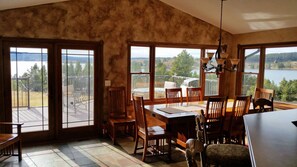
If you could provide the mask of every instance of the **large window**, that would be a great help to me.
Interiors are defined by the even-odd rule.
[[[165,98],[165,88],[182,88],[183,97],[186,97],[186,87],[200,87],[203,85],[200,63],[200,58],[206,49],[198,46],[194,47],[171,46],[145,44],[141,45],[132,44],[130,47],[130,83],[131,93],[143,96],[145,100],[150,100],[152,101]],[[212,73],[207,74],[207,82],[204,84],[206,89],[206,95],[218,95],[218,77],[212,77]]]
[[[297,44],[296,47],[282,47],[266,48],[265,53],[265,58],[264,81],[264,88],[275,89],[276,91],[276,95],[275,99],[280,101],[293,102],[297,102],[297,48]]]
[[[242,74],[242,94],[249,95],[253,95],[254,93],[254,91],[257,86],[257,80],[259,72],[260,49],[256,48],[254,49],[245,49],[244,56],[244,71]]]
[[[297,61],[297,44],[281,45],[263,45],[255,47],[248,46],[248,48],[242,47],[244,59],[242,80],[242,84],[241,93],[250,95],[254,93],[255,87],[261,87],[269,89],[274,89],[276,93],[275,96],[275,101],[290,102],[297,103],[297,74],[296,76],[297,68],[296,69]]]

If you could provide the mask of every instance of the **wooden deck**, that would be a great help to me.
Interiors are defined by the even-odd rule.
[[[21,122],[25,124],[22,127],[22,132],[40,131],[44,131],[49,129],[48,124],[48,117],[49,119],[48,111],[48,107],[32,107],[30,108],[24,107],[20,108],[13,108],[13,122]],[[76,104],[75,106],[71,105],[65,106],[63,106],[63,111],[62,115],[63,119],[63,128],[71,127],[84,126],[85,126],[93,122],[94,122],[93,103],[92,101],[89,106],[88,103]],[[90,109],[88,111],[88,109],[90,105]]]

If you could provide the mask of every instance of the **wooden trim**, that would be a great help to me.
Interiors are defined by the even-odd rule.
[[[273,103],[274,107],[274,109],[278,110],[277,109],[285,110],[292,109],[296,109],[297,108],[297,104],[288,103],[282,102],[280,102],[274,101],[274,105]]]
[[[127,97],[127,105],[131,105],[132,104],[131,89],[131,73],[130,69],[131,65],[131,46],[128,42],[127,49],[127,55],[128,53],[127,58],[127,91],[126,89],[127,95],[126,95]]]
[[[150,69],[150,93],[149,98],[150,96],[150,101],[154,101],[155,100],[154,93],[155,76],[155,63],[156,49],[155,51],[156,47],[150,46],[150,65],[149,63]]]
[[[128,41],[129,46],[130,45],[137,46],[149,46],[160,47],[164,47],[181,48],[191,48],[208,49],[217,49],[218,46],[216,45],[210,45],[196,44],[180,43],[175,43],[159,42],[153,42],[137,41]]]
[[[293,41],[289,42],[285,42],[269,43],[253,44],[238,45],[238,47],[245,49],[251,48],[255,48],[258,47],[256,48],[265,47],[267,48],[272,47],[282,47],[282,46],[284,47],[295,46],[297,45],[297,41]]]
[[[5,91],[4,84],[4,75],[2,75],[4,70],[4,51],[2,45],[3,45],[2,42],[2,37],[0,37],[0,111],[5,111],[5,102],[4,89]],[[0,112],[0,121],[5,121],[5,112]]]

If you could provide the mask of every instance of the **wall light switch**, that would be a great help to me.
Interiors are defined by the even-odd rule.
[[[105,85],[106,87],[111,86],[111,80],[105,80]]]

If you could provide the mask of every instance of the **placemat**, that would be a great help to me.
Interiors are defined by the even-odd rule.
[[[180,109],[178,109],[171,107],[167,107],[165,108],[159,108],[158,110],[171,114],[178,113],[186,112]]]
[[[204,108],[197,106],[175,106],[177,107],[173,107],[159,108],[158,110],[171,114],[177,113],[188,112],[200,112],[200,110]]]

